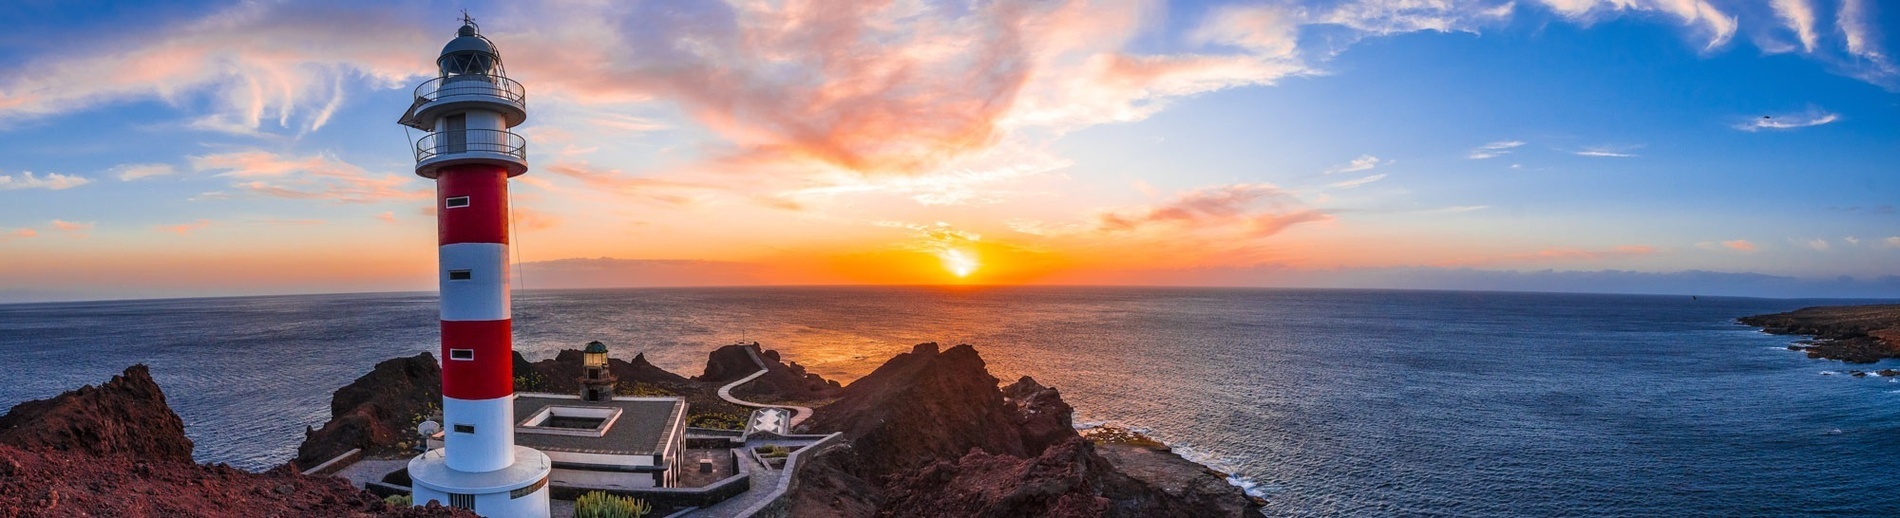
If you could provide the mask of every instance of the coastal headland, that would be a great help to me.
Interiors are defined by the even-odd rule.
[[[1883,305],[1827,306],[1802,308],[1789,312],[1740,317],[1738,321],[1743,324],[1760,327],[1765,333],[1810,336],[1812,340],[1788,346],[1790,349],[1804,351],[1811,358],[1830,359],[1859,364],[1874,363],[1885,358],[1900,358],[1900,304]]]
[[[925,343],[894,357],[868,375],[845,386],[818,376],[756,344],[730,345],[711,352],[701,376],[683,377],[648,363],[643,356],[609,361],[622,393],[679,396],[691,403],[690,427],[741,427],[748,409],[719,398],[717,389],[765,368],[765,372],[732,392],[745,400],[810,406],[816,413],[796,430],[801,433],[840,433],[843,442],[820,452],[792,478],[781,508],[787,516],[1240,516],[1256,514],[1264,502],[1227,483],[1228,476],[1182,458],[1160,443],[1130,433],[1078,433],[1059,391],[1026,377],[1006,385],[990,374],[974,346]],[[132,516],[469,516],[466,512],[439,507],[397,508],[339,478],[305,475],[299,472],[356,448],[366,457],[402,458],[414,454],[414,425],[440,409],[440,370],[431,354],[387,360],[333,394],[330,421],[308,430],[294,460],[262,474],[190,462],[191,443],[144,366],[135,366],[101,387],[85,387],[47,400],[22,403],[0,420],[0,517],[95,515]],[[537,363],[515,356],[516,385],[521,390],[570,391],[581,359],[580,351],[566,351]]]

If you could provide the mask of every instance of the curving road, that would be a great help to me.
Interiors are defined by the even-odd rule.
[[[754,362],[759,366],[760,370],[752,374],[721,387],[717,392],[719,397],[728,402],[742,406],[756,408],[787,408],[794,411],[794,415],[791,419],[789,429],[794,429],[808,418],[813,412],[811,408],[801,406],[785,405],[772,405],[756,403],[742,400],[733,396],[730,391],[761,376],[768,372],[766,365],[754,347],[747,346],[743,348]]]

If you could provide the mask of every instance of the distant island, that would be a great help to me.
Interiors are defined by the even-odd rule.
[[[643,355],[608,363],[623,392],[682,396],[692,408],[688,426],[712,428],[744,427],[745,409],[720,398],[716,389],[767,368],[733,394],[751,400],[815,407],[799,433],[838,433],[842,442],[812,453],[766,516],[1238,516],[1257,514],[1264,502],[1227,483],[1227,475],[1183,459],[1160,443],[1123,429],[1079,433],[1059,392],[1025,377],[1005,386],[990,374],[975,348],[924,343],[846,386],[822,378],[756,344],[734,344],[711,352],[702,376],[682,377],[648,363]],[[433,354],[387,360],[333,395],[330,421],[308,431],[295,459],[263,474],[191,462],[192,443],[145,366],[137,365],[99,387],[88,386],[47,400],[23,402],[0,419],[0,516],[112,515],[117,516],[471,516],[469,512],[440,506],[400,507],[341,478],[309,474],[311,468],[342,455],[394,459],[415,455],[415,425],[439,406],[442,374]],[[570,350],[538,363],[515,357],[516,384],[526,390],[574,391],[582,351]]]
[[[1827,306],[1802,308],[1791,312],[1748,316],[1737,319],[1740,323],[1760,327],[1766,333],[1811,336],[1812,340],[1788,346],[1793,350],[1805,351],[1809,357],[1838,360],[1848,363],[1865,364],[1888,358],[1900,358],[1900,304],[1888,305]]]

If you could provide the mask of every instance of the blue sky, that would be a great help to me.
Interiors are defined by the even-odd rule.
[[[1900,72],[1893,59],[1900,9],[1869,0],[1682,0],[1370,1],[1335,2],[1028,2],[484,4],[174,3],[147,6],[33,1],[0,14],[14,30],[0,41],[0,300],[429,289],[434,257],[428,183],[411,175],[410,139],[393,121],[468,7],[530,92],[531,174],[515,186],[522,260],[555,268],[559,259],[614,258],[617,272],[588,285],[915,283],[955,282],[1476,288],[1593,289],[1524,279],[1575,272],[1641,272],[1613,291],[1900,297],[1900,185]],[[976,274],[946,275],[951,257],[980,259]],[[1708,276],[1703,271],[1782,278]]]

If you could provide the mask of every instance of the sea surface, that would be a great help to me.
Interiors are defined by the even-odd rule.
[[[1766,335],[1733,322],[1735,317],[1844,301],[1458,292],[1115,288],[913,288],[720,288],[521,292],[514,303],[517,346],[531,361],[602,339],[623,359],[637,352],[677,374],[698,375],[708,352],[723,344],[754,339],[829,378],[851,381],[920,341],[975,344],[999,379],[1028,375],[1060,389],[1083,421],[1142,429],[1199,461],[1235,473],[1231,481],[1269,499],[1268,516],[1385,516],[1892,515],[1900,511],[1900,380],[1845,374],[1896,365],[1848,366],[1785,350],[1792,337]],[[291,458],[305,428],[326,420],[330,393],[386,359],[435,349],[436,299],[432,292],[0,305],[0,408],[102,381],[133,363],[147,363],[197,444],[197,459],[261,471]]]

